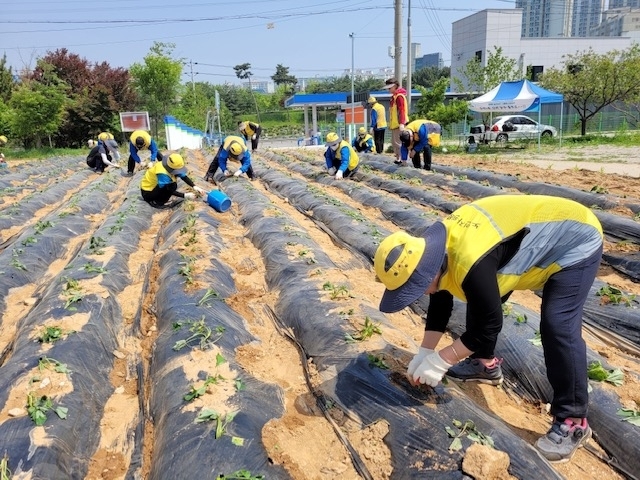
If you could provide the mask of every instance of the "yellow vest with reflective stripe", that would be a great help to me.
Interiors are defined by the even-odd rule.
[[[335,159],[341,160],[341,151],[343,147],[347,146],[350,152],[349,159],[348,170],[352,170],[356,168],[359,162],[359,158],[356,152],[349,143],[344,140],[342,140],[336,152]]]
[[[461,300],[467,300],[461,286],[470,269],[490,251],[500,243],[514,236],[524,229],[527,233],[522,240],[519,250],[510,261],[498,271],[498,284],[501,297],[514,290],[540,289],[551,275],[590,256],[602,245],[603,238],[602,227],[591,210],[573,201],[564,198],[536,195],[500,195],[484,198],[466,205],[452,212],[443,222],[447,231],[446,245],[447,267],[439,282],[439,289],[448,291]]]

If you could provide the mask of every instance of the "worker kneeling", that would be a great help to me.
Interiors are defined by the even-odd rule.
[[[207,191],[195,185],[193,181],[188,177],[184,159],[179,153],[175,153],[163,157],[161,161],[154,162],[146,171],[140,183],[142,198],[155,208],[169,208],[178,204],[181,201],[177,201],[171,204],[166,204],[172,196],[192,200],[198,195],[206,195]],[[185,193],[177,191],[177,178],[179,178],[196,191],[196,194],[189,192]]]
[[[359,163],[358,155],[349,143],[343,140],[334,132],[328,132],[326,139],[326,144],[327,148],[325,154],[326,165],[329,175],[335,175],[335,179],[340,179],[350,177],[357,171]]]

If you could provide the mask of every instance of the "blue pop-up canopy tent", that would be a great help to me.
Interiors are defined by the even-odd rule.
[[[540,105],[552,103],[563,103],[563,95],[558,93],[552,92],[540,87],[525,79],[526,80],[503,82],[485,94],[470,101],[469,106],[470,110],[477,112],[538,112],[538,123],[540,123]],[[563,108],[561,108],[560,127],[560,143],[562,139],[562,114]],[[540,132],[538,132],[538,141],[540,142]]]

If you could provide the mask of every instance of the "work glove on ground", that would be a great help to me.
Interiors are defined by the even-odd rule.
[[[225,170],[224,173],[225,176],[228,177],[232,175],[230,171],[229,170]]]
[[[240,177],[243,173],[239,168],[234,174],[234,177]]]
[[[193,200],[197,197],[196,196],[195,194],[191,192],[188,192],[184,194],[184,198],[187,200]]]
[[[336,168],[334,167],[332,167],[328,169],[328,174],[332,176],[335,175],[336,171]]]
[[[424,357],[423,360],[416,369],[413,375],[413,379],[414,383],[422,383],[433,387],[437,386],[442,379],[447,370],[452,366],[442,358],[438,352],[434,352]]]
[[[337,179],[342,179],[343,177],[343,171],[341,170],[337,170],[335,177]]]
[[[425,357],[430,354],[434,352],[434,350],[425,348],[421,346],[418,351],[408,365],[407,370],[407,378],[412,379],[415,372],[417,368],[422,362]]]
[[[198,186],[194,186],[193,188],[196,192],[197,194],[202,195],[207,195],[207,192],[202,188]]]

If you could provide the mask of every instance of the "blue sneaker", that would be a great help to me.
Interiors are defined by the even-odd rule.
[[[556,420],[546,435],[538,439],[535,444],[535,448],[550,462],[555,463],[564,463],[570,461],[578,448],[583,447],[592,434],[586,418],[583,418],[581,423],[577,424],[568,419],[562,421]]]
[[[493,366],[487,367],[477,359],[468,358],[449,368],[445,375],[453,380],[466,382],[471,381],[494,385],[500,385],[503,381],[503,374],[501,368],[502,359],[495,359]]]

